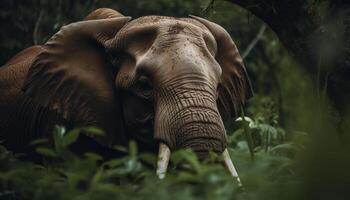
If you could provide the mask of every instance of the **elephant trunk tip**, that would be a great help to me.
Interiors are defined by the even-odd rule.
[[[185,148],[192,149],[196,154],[199,160],[204,160],[208,157],[210,152],[219,153],[217,154],[222,154],[226,148],[226,144],[224,140],[220,138],[203,138],[199,137],[197,138],[193,138],[189,140],[187,140],[183,143],[181,145],[179,148]]]

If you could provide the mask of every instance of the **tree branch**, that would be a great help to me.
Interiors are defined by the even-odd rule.
[[[265,31],[267,26],[265,25],[267,24],[262,24],[262,25],[259,30],[258,34],[256,36],[248,46],[244,52],[243,51],[242,58],[244,59],[248,56],[252,49],[255,47],[258,42],[262,37]]]
[[[33,42],[36,46],[39,42],[39,30],[43,16],[43,9],[41,9],[38,17],[35,24],[33,34]]]

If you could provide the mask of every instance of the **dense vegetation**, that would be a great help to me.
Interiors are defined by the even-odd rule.
[[[155,175],[156,155],[137,151],[137,144],[131,142],[128,148],[115,147],[126,152],[127,156],[105,162],[101,162],[101,157],[93,152],[87,153],[82,157],[75,156],[67,148],[76,138],[80,129],[66,133],[63,128],[58,127],[53,134],[55,141],[55,147],[47,148],[44,140],[33,141],[33,146],[46,158],[44,163],[36,164],[17,159],[22,155],[14,155],[0,145],[0,199],[227,199],[346,199],[350,196],[347,191],[350,184],[350,149],[348,143],[350,124],[344,124],[341,131],[338,126],[340,118],[329,104],[324,91],[314,83],[304,68],[299,66],[290,56],[270,29],[262,22],[246,11],[227,2],[217,1],[211,5],[211,1],[161,0],[152,1],[144,0],[110,1],[87,0],[83,1],[48,0],[26,1],[3,0],[0,12],[1,22],[1,52],[0,59],[1,65],[17,52],[30,45],[43,43],[64,24],[81,19],[91,11],[99,7],[110,7],[133,17],[153,14],[175,16],[185,16],[192,14],[203,16],[220,24],[228,30],[239,48],[243,56],[254,87],[255,95],[248,103],[244,115],[251,118],[252,122],[241,121],[227,123],[227,131],[231,156],[241,177],[244,187],[240,189],[230,176],[218,162],[221,158],[213,154],[205,161],[199,162],[194,154],[187,150],[180,150],[172,154],[169,172],[165,180],[159,180]],[[101,134],[99,130],[91,127],[86,129],[93,134]]]

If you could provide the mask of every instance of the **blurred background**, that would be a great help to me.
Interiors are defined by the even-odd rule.
[[[90,12],[97,8],[104,7],[112,8],[126,15],[135,18],[147,15],[161,15],[183,17],[193,14],[206,18],[221,25],[229,32],[236,44],[243,58],[254,89],[254,97],[247,103],[244,115],[251,119],[250,123],[244,121],[236,122],[227,122],[227,127],[232,156],[247,190],[247,194],[234,193],[224,185],[228,182],[219,182],[207,183],[208,179],[199,184],[210,184],[193,189],[186,190],[182,197],[176,196],[177,192],[181,193],[181,187],[176,189],[171,198],[165,194],[155,193],[160,197],[167,199],[202,199],[229,199],[233,198],[244,199],[348,199],[350,188],[350,150],[348,141],[350,126],[347,122],[346,104],[342,115],[329,103],[329,99],[324,90],[314,80],[315,75],[298,62],[292,54],[286,50],[276,35],[267,25],[245,9],[226,1],[194,0],[74,0],[1,0],[0,17],[0,39],[0,64],[2,65],[21,50],[35,44],[43,44],[62,26],[82,19]],[[173,183],[170,178],[166,185],[155,184],[165,191],[170,191]],[[142,195],[149,195],[157,188],[153,187],[148,188],[148,193],[143,190]],[[223,188],[217,189],[218,185],[208,187],[214,183],[223,184]],[[143,185],[151,182],[147,178]],[[340,127],[339,121],[345,121]],[[193,182],[191,178],[184,181]],[[197,178],[205,175],[199,174]],[[344,37],[349,39],[349,34]],[[203,190],[203,194],[197,193]],[[173,171],[175,175],[179,172]],[[10,178],[5,180],[11,182]]]

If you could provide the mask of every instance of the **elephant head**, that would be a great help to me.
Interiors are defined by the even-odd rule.
[[[158,16],[147,16],[132,20],[111,9],[100,9],[87,16],[84,21],[65,26],[44,45],[44,50],[30,68],[24,88],[25,93],[42,106],[48,107],[60,113],[68,124],[79,125],[95,125],[104,129],[107,135],[98,141],[106,145],[119,144],[130,139],[136,139],[141,146],[151,149],[159,143],[160,154],[159,174],[164,174],[171,150],[182,148],[192,148],[202,159],[210,151],[227,153],[224,121],[233,117],[243,103],[251,94],[250,84],[241,58],[235,45],[227,32],[220,26],[201,18],[178,18]]]

